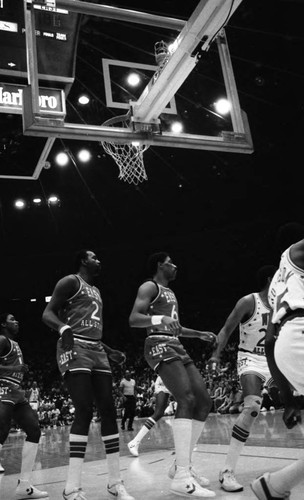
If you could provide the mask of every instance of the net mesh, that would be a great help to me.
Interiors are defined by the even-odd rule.
[[[111,156],[119,167],[119,179],[129,183],[137,185],[142,182],[148,179],[145,169],[144,163],[143,154],[149,147],[149,144],[131,143],[123,144],[108,140],[101,142],[105,152]],[[125,117],[118,117],[117,120],[105,122],[103,125],[128,128],[129,122],[128,117],[124,116]]]

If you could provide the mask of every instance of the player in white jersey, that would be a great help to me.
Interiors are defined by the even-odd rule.
[[[138,457],[139,455],[139,451],[138,449],[141,441],[154,426],[158,420],[160,420],[163,416],[168,403],[168,400],[171,393],[167,388],[163,382],[160,376],[158,376],[155,381],[154,386],[155,403],[155,407],[153,415],[147,418],[144,423],[142,427],[134,438],[128,443],[128,447],[130,452],[133,456]]]
[[[224,466],[220,472],[219,479],[222,489],[231,492],[238,492],[243,490],[243,486],[235,479],[235,471],[237,462],[250,433],[251,428],[260,412],[262,399],[262,389],[265,384],[269,388],[273,381],[267,363],[264,346],[265,337],[270,314],[270,307],[268,301],[268,287],[277,267],[269,265],[259,269],[257,277],[259,282],[260,292],[247,295],[239,299],[218,335],[218,344],[211,357],[208,361],[208,365],[216,369],[220,361],[221,354],[234,330],[239,326],[239,338],[237,368],[244,399],[244,408],[233,426],[230,443]]]
[[[265,346],[269,368],[278,387],[285,407],[283,415],[283,420],[289,430],[301,421],[300,411],[297,406],[297,402],[293,395],[294,388],[299,394],[304,395],[304,373],[303,369],[304,357],[304,239],[302,239],[288,248],[282,254],[279,268],[272,281],[269,290],[269,301],[274,311],[267,331]],[[251,488],[259,500],[280,500],[289,499],[292,488],[303,480],[304,476],[304,457],[277,471],[264,474],[251,483]],[[289,224],[280,229],[282,234],[291,228]],[[302,238],[304,238],[304,227],[301,226]]]

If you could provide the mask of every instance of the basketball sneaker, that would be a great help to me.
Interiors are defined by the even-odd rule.
[[[210,482],[209,479],[199,475],[192,465],[190,463],[190,468],[189,470],[191,475],[201,487],[205,487],[210,486]],[[176,472],[177,468],[176,465],[176,461],[174,460],[170,467],[170,468],[168,472],[168,476],[170,479],[174,479]]]
[[[183,469],[177,472],[176,471],[174,478],[171,483],[170,492],[180,496],[185,496],[193,498],[212,498],[216,496],[215,492],[200,486],[187,469]]]
[[[222,471],[220,471],[219,477],[219,481],[222,489],[228,492],[238,492],[243,491],[243,486],[237,482],[234,473],[232,469],[226,469]]]
[[[87,500],[83,491],[82,488],[75,488],[68,494],[64,492],[66,491],[63,491],[63,496],[64,500]]]
[[[5,471],[4,467],[2,465],[0,461],[0,473],[4,473]]]
[[[124,486],[123,481],[119,481],[121,482],[115,484],[111,486],[107,486],[108,498],[110,500],[116,499],[117,500],[136,500],[130,495],[129,495]]]
[[[130,452],[133,456],[138,457],[139,455],[138,449],[139,445],[139,443],[135,440],[131,440],[127,445]]]
[[[290,492],[285,492],[282,496],[278,496],[278,493],[275,493],[275,496],[272,495],[269,488],[269,478],[270,474],[269,473],[265,473],[265,474],[259,477],[253,481],[250,485],[252,490],[256,496],[259,500],[289,500],[290,498]]]
[[[25,480],[18,480],[18,482],[16,490],[16,497],[15,495],[16,500],[34,499],[38,499],[47,498],[49,494],[45,491],[41,491],[30,484],[29,481]]]

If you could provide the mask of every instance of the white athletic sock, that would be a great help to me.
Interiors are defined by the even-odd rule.
[[[190,450],[192,430],[192,419],[180,418],[175,418],[172,425],[174,440],[176,456],[176,466],[188,469],[190,464]]]
[[[108,471],[108,483],[110,487],[117,483],[121,481],[120,472],[120,466],[119,443],[119,434],[103,436],[102,438],[105,448],[106,456]]]
[[[134,441],[135,441],[138,443],[140,443],[143,438],[153,427],[156,423],[156,422],[152,417],[148,417],[150,418],[147,418],[143,425],[133,440]]]
[[[226,456],[225,464],[224,469],[231,469],[235,472],[237,462],[247,440],[249,435],[249,431],[241,428],[237,425],[238,419],[233,427],[231,439],[230,442],[228,452]]]
[[[190,461],[191,463],[192,453],[194,448],[205,426],[205,421],[201,421],[193,419],[192,422],[192,432],[191,436],[190,455]]]
[[[20,480],[29,481],[31,476],[35,461],[37,453],[38,447],[38,443],[28,442],[30,441],[25,441],[23,446],[22,453],[21,472],[20,476]]]
[[[287,466],[282,469],[277,471],[270,474],[270,487],[274,490],[271,494],[282,494],[289,491],[301,481],[303,480],[304,472],[304,459],[298,459],[297,461]]]
[[[70,446],[70,455],[68,471],[67,479],[65,488],[65,492],[68,494],[75,488],[81,488],[82,470],[86,448],[88,439],[88,435],[82,435],[70,434],[69,438]]]

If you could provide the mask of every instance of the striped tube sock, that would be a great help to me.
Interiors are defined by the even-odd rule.
[[[231,469],[235,471],[236,465],[239,457],[247,440],[249,436],[249,431],[242,428],[235,424],[232,429],[232,435],[230,443],[228,452],[225,463],[225,468]]]
[[[82,435],[70,434],[69,438],[70,446],[70,456],[68,472],[67,480],[65,488],[65,493],[69,494],[73,489],[81,487],[81,480],[82,468],[88,439],[88,435]]]
[[[117,483],[121,481],[120,474],[120,466],[119,445],[119,433],[111,435],[101,437],[105,447],[108,470],[108,483],[110,487]]]
[[[139,443],[143,438],[153,427],[156,423],[156,422],[152,417],[148,417],[150,418],[147,418],[140,430],[133,440]]]

